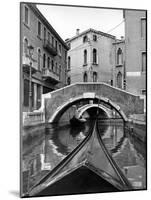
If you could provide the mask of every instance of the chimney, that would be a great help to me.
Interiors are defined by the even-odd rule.
[[[76,36],[80,35],[79,34],[80,29],[76,29]]]

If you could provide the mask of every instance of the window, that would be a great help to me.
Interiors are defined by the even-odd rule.
[[[54,71],[54,61],[52,59],[51,63],[52,71]]]
[[[43,68],[45,68],[46,60],[46,56],[47,55],[43,54]]]
[[[25,6],[24,20],[25,24],[28,25],[29,25],[29,9]]]
[[[41,51],[42,50],[38,49],[38,70],[40,70],[40,65],[41,55]]]
[[[144,40],[146,37],[146,18],[141,18],[141,36]]]
[[[28,54],[28,41],[26,37],[24,40],[24,55],[27,56]]]
[[[61,74],[62,68],[61,70],[61,65],[59,65],[59,78],[61,81]]]
[[[42,22],[38,21],[38,36],[41,37],[41,23]]]
[[[41,106],[41,87],[38,83],[37,85],[37,108],[38,110]]]
[[[69,76],[67,79],[67,85],[70,85],[71,83],[71,78]]]
[[[61,56],[62,50],[61,45],[59,43],[59,53]]]
[[[97,35],[93,35],[93,41],[97,41]]]
[[[52,46],[54,46],[54,37],[52,35]]]
[[[93,49],[93,64],[97,64],[97,50],[95,49]]]
[[[120,72],[118,72],[117,77],[117,86],[118,88],[122,88],[122,73]]]
[[[55,43],[55,47],[57,51],[57,49],[58,44],[56,40]]]
[[[48,32],[48,41],[50,44],[50,32]]]
[[[87,73],[85,72],[83,76],[83,81],[86,82],[87,82],[88,77],[87,79]]]
[[[88,64],[87,63],[87,50],[84,50],[84,65]]]
[[[84,36],[83,39],[83,43],[87,42],[88,41],[88,37],[86,36]]]
[[[29,81],[25,79],[24,80],[24,106],[29,106]]]
[[[97,72],[93,72],[93,82],[97,82]]]
[[[70,49],[71,47],[71,43],[69,43],[67,44]]]
[[[71,59],[69,55],[68,57],[68,70],[70,70],[71,64]]]
[[[58,74],[58,68],[57,63],[56,61],[55,69],[55,73]]]
[[[47,60],[47,68],[50,69],[50,57],[48,57]]]
[[[123,54],[121,48],[119,48],[117,52],[117,65],[122,65],[123,61]]]
[[[146,72],[146,52],[142,52],[142,72]]]
[[[46,39],[46,28],[44,26],[44,39]]]
[[[142,95],[146,95],[146,89],[142,89],[141,91]]]

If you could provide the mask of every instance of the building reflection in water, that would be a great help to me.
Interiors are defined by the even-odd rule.
[[[72,128],[68,125],[56,128],[48,127],[45,131],[45,137],[41,144],[33,149],[30,155],[25,156],[30,158],[28,162],[24,160],[25,165],[29,165],[25,167],[29,169],[29,180],[28,187],[30,188],[55,167],[74,149],[75,149],[80,142],[85,138],[91,125],[89,123],[84,126],[76,128]],[[146,163],[145,159],[142,153],[136,149],[136,144],[133,144],[135,140],[131,140],[130,136],[126,133],[124,127],[123,123],[119,124],[115,123],[111,124],[110,123],[100,122],[99,127],[101,134],[103,142],[115,161],[124,173],[128,179],[136,189],[142,189],[146,187],[146,180],[145,173],[146,175],[145,167],[146,169],[145,163]]]

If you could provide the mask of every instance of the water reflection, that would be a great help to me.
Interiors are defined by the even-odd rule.
[[[137,189],[145,189],[146,187],[146,163],[144,155],[145,147],[141,144],[139,142],[139,146],[142,145],[143,146],[142,151],[137,152],[139,151],[136,149],[137,143],[137,141],[131,138],[129,134],[126,134],[126,129],[125,131],[124,126],[121,122],[121,124],[111,124],[102,136],[103,141],[106,147],[109,151],[115,161],[128,179],[131,183],[134,188]]]
[[[80,127],[70,127],[69,125],[59,126],[47,126],[43,132],[42,130],[41,140],[34,138],[30,144],[29,148],[28,150],[25,140],[24,148],[25,146],[23,157],[23,179],[24,187],[23,189],[24,193],[35,184],[44,176],[60,163],[72,150],[76,148],[87,135],[92,123],[91,121]],[[144,155],[146,154],[145,147],[139,147],[143,144],[137,144],[137,142],[125,131],[123,123],[115,123],[101,122],[100,120],[99,125],[100,132],[103,142],[117,164],[124,173],[129,180],[136,189],[142,189],[146,187],[146,179],[145,175],[146,163]],[[27,141],[29,141],[28,137]]]

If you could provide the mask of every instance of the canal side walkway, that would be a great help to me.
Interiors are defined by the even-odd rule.
[[[146,118],[146,113],[142,114],[134,114],[129,116],[128,123],[126,124],[126,128],[129,129],[131,135],[132,135],[138,139],[143,142],[146,142],[147,133]]]

